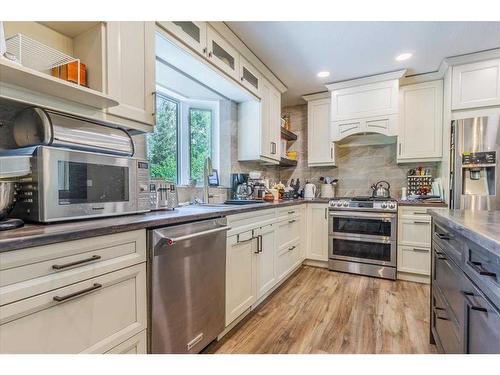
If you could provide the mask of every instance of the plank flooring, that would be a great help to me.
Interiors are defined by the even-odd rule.
[[[392,281],[334,272],[319,268],[304,266],[261,305],[220,341],[207,348],[206,353],[402,353],[435,353],[437,348],[429,343],[429,286],[405,281]]]

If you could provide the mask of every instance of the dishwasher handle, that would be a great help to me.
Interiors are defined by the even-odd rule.
[[[229,226],[222,226],[220,227],[200,232],[197,232],[177,237],[168,237],[161,234],[157,234],[161,237],[161,241],[166,243],[169,246],[173,246],[175,243],[191,239],[224,231],[228,231],[232,228]]]

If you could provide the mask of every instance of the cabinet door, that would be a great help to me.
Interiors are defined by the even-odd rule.
[[[240,65],[239,72],[240,80],[241,84],[249,90],[256,95],[260,97],[261,74],[242,56],[240,56]]]
[[[331,139],[330,128],[330,99],[321,99],[308,102],[308,162],[309,166],[335,166],[334,144]]]
[[[256,274],[254,257],[257,250],[256,240],[250,231],[242,234],[229,237],[227,241],[226,260],[226,326],[228,325],[249,308],[256,300],[256,284],[255,282]]]
[[[261,100],[260,104],[261,108],[261,127],[260,131],[261,137],[261,156],[268,158],[272,158],[273,152],[272,135],[272,131],[270,126],[270,122],[271,100],[271,84],[267,80],[263,79],[261,89]]]
[[[257,279],[256,277],[257,289],[257,299],[264,295],[277,283],[276,260],[276,229],[274,224],[270,224],[255,231],[254,235],[258,237],[258,252],[256,255],[256,271]]]
[[[452,109],[454,110],[496,105],[500,105],[500,59],[486,61],[456,66],[453,67],[452,76]]]
[[[443,81],[439,80],[413,85],[405,86],[400,89],[400,116],[398,136],[398,162],[403,162],[407,160],[412,162],[422,160],[441,158],[442,154]]]
[[[281,157],[281,93],[275,88],[271,84],[270,97],[270,110],[269,127],[271,146],[271,158],[274,160],[280,161]]]
[[[215,65],[230,76],[239,81],[239,52],[225,40],[214,30],[210,26],[207,29],[207,43],[208,59]]]
[[[398,272],[405,272],[430,276],[431,252],[430,248],[425,248],[406,246],[398,246],[397,266]]]
[[[415,219],[405,218],[399,219],[398,226],[398,244],[419,247],[430,248],[431,242],[431,221],[424,218],[416,217]]]
[[[306,258],[321,261],[328,261],[328,204],[310,203],[308,209],[308,223],[307,227],[308,233],[308,245],[306,251]]]
[[[108,112],[117,116],[147,124],[154,125],[155,118],[154,109],[155,73],[154,22],[143,22],[127,21],[125,22],[107,22],[107,93],[120,102],[118,106],[109,108]]]
[[[147,354],[147,331],[145,330],[140,333],[123,342],[112,349],[105,354]]]
[[[158,21],[159,24],[180,40],[200,54],[206,55],[207,37],[207,23],[203,21]]]

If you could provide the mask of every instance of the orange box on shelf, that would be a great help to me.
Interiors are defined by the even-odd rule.
[[[71,82],[78,84],[78,61],[73,62],[56,67],[52,68],[51,71],[52,76]],[[87,76],[86,65],[80,62],[80,85],[87,86]]]
[[[293,160],[297,160],[298,154],[298,152],[296,151],[287,151],[286,156],[287,154],[287,158]]]

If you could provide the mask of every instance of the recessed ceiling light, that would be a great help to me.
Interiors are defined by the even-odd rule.
[[[399,55],[395,58],[398,61],[403,61],[408,59],[412,57],[412,53],[403,53]]]
[[[322,71],[318,73],[317,72],[317,76],[321,78],[324,78],[330,76],[330,72],[326,71]]]

